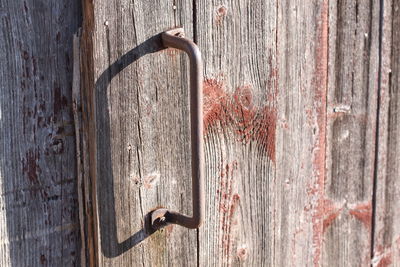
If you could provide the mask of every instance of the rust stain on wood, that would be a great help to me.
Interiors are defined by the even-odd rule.
[[[230,94],[225,91],[224,83],[215,79],[206,79],[203,86],[204,100],[204,134],[207,135],[213,126],[218,125],[225,127],[233,127],[233,132],[239,137],[238,141],[244,143],[254,142],[260,146],[267,154],[270,159],[275,163],[275,137],[277,116],[276,112],[276,108],[267,105],[263,106],[256,106],[253,102],[253,92],[250,85],[245,85],[236,88],[234,93]]]
[[[365,225],[365,227],[369,228],[371,227],[372,219],[372,207],[371,202],[367,202],[369,203],[365,203],[357,205],[355,208],[351,209],[350,209],[349,213],[360,221]]]

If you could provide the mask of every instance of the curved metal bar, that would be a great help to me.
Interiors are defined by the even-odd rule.
[[[204,219],[205,208],[204,189],[204,163],[203,140],[203,94],[202,89],[203,77],[202,72],[203,70],[200,50],[195,43],[188,39],[184,38],[184,32],[183,28],[177,28],[162,33],[161,35],[164,46],[179,49],[185,51],[189,57],[190,63],[190,114],[191,136],[191,142],[192,190],[192,199],[193,213],[192,217],[187,216],[180,213],[163,209],[158,209],[151,212],[150,222],[152,230],[156,230],[170,223],[178,224],[185,227],[193,229],[200,227]]]

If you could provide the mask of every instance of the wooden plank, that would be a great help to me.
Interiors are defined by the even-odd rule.
[[[379,120],[377,163],[378,167],[376,179],[376,187],[374,227],[374,241],[373,266],[400,266],[400,215],[399,208],[400,202],[399,198],[400,192],[400,170],[399,166],[400,158],[400,118],[399,114],[400,100],[400,89],[399,85],[400,81],[400,5],[399,1],[383,1],[382,22],[382,27],[381,62]]]
[[[323,263],[323,228],[332,216],[325,190],[326,102],[328,86],[328,40],[329,7],[327,1],[299,2],[279,2],[276,7],[260,2],[231,1],[210,4],[200,1],[197,7],[197,31],[200,48],[204,51],[207,79],[205,83],[205,110],[207,141],[208,190],[209,198],[207,220],[208,224],[200,231],[200,261],[210,265],[234,265],[242,263],[254,266],[268,264],[275,266],[300,265],[319,265]],[[269,118],[260,112],[264,106],[271,108],[267,114],[276,113],[276,143],[274,138],[275,132],[267,137],[276,151],[276,164],[266,148],[262,154],[256,148],[261,144],[257,138],[259,128],[270,129],[270,119],[259,121],[259,117]]]
[[[0,222],[0,266],[73,266],[79,264],[79,239],[78,206],[75,175],[76,171],[75,157],[72,115],[71,89],[72,77],[72,35],[78,28],[80,21],[80,5],[78,1],[39,1],[27,0],[25,1],[0,1],[0,55],[2,64],[0,66]]]
[[[323,247],[322,266],[366,266],[370,265],[371,249],[372,198],[375,163],[375,145],[378,81],[379,59],[379,1],[330,1],[329,10],[329,55],[327,109],[327,141],[324,220],[323,231],[324,242]]]
[[[328,77],[328,46],[329,10],[328,1],[283,1],[278,4],[278,33],[277,37],[278,57],[278,116],[276,148],[277,154],[276,187],[275,192],[271,191],[275,196],[276,223],[274,235],[275,249],[274,262],[270,265],[281,266],[318,266],[322,264],[322,253],[323,239],[322,232],[325,215],[325,193],[326,119],[326,104]]]
[[[218,266],[293,266],[370,265],[372,233],[375,231],[375,257],[373,263],[395,261],[394,243],[397,235],[392,223],[397,217],[391,199],[384,203],[383,199],[394,197],[395,189],[389,192],[386,188],[398,175],[396,150],[375,161],[379,78],[379,32],[380,2],[329,1],[325,0],[268,2],[231,0],[227,1],[195,1],[195,7],[190,3],[152,4],[150,9],[145,2],[112,1],[84,2],[83,69],[85,75],[83,83],[84,121],[84,141],[89,143],[88,151],[83,148],[89,169],[84,183],[88,203],[93,202],[93,229],[88,230],[89,261],[101,265],[183,265]],[[190,178],[189,159],[187,89],[187,59],[174,50],[161,51],[160,40],[155,34],[182,23],[190,37],[194,25],[194,37],[203,53],[205,65],[204,96],[204,113],[206,164],[206,222],[198,232],[172,226],[149,237],[143,231],[143,216],[158,205],[171,205],[174,209],[190,213]],[[390,82],[382,78],[380,115],[384,120],[378,123],[384,136],[378,145],[379,151],[386,151],[389,144],[397,147],[396,119],[397,87]],[[392,55],[389,66],[384,65],[390,52],[382,53],[383,73],[396,68],[396,49]],[[376,198],[376,223],[372,225],[374,178],[377,167],[379,176]],[[385,81],[392,95],[385,95]]]
[[[162,49],[159,33],[177,25],[184,26],[187,38],[192,38],[192,12],[191,1],[158,2],[134,1],[107,1],[103,0],[93,3],[84,0],[84,21],[82,42],[83,63],[83,93],[86,113],[87,134],[89,145],[90,176],[86,178],[92,186],[94,210],[94,263],[101,265],[124,266],[186,266],[195,264],[197,260],[196,231],[191,231],[181,227],[170,226],[150,236],[146,235],[143,229],[143,218],[152,209],[158,206],[167,206],[172,209],[190,214],[191,206],[190,158],[188,108],[188,58],[182,53],[171,49],[159,51]]]
[[[277,9],[276,4],[270,1],[196,1],[196,39],[203,54],[205,68],[204,95],[204,117],[206,168],[206,217],[204,226],[199,229],[199,266],[263,266],[269,263],[274,265],[275,219],[274,194],[268,193],[275,190],[275,146],[277,74],[276,51],[276,13]]]

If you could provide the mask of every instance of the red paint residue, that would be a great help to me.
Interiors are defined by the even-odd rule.
[[[386,267],[391,265],[392,263],[391,255],[389,254],[385,256],[379,261],[379,264],[378,262],[377,267]]]
[[[296,262],[296,245],[297,239],[299,234],[303,233],[303,229],[299,229],[295,231],[293,235],[291,248],[292,255],[292,259],[293,261],[291,262]]]
[[[321,216],[321,212],[325,210],[324,191],[325,165],[325,155],[326,145],[325,140],[326,130],[326,104],[327,82],[328,56],[328,1],[324,0],[321,5],[319,27],[318,25],[316,40],[316,48],[315,52],[316,60],[314,76],[312,84],[314,88],[314,112],[312,120],[316,128],[317,135],[315,139],[313,151],[313,172],[316,179],[314,184],[315,196],[316,200],[313,204],[313,210],[314,210],[312,218],[313,230],[313,262],[314,266],[320,266],[321,251],[323,238],[324,222]]]
[[[222,248],[223,260],[229,263],[232,255],[232,242],[233,244],[232,232],[233,228],[237,223],[235,220],[235,214],[240,201],[240,197],[238,193],[234,193],[234,171],[238,170],[238,165],[236,161],[226,164],[221,173],[220,178],[221,176],[220,186],[217,192],[219,195],[219,203],[220,219],[221,235],[219,238]]]
[[[227,14],[227,8],[223,6],[220,6],[217,10],[216,15],[215,22],[216,20],[216,25],[219,26],[221,25],[223,21]]]
[[[340,213],[342,209],[343,208],[338,208],[337,206],[332,203],[332,201],[326,199],[324,200],[324,204],[321,208],[322,213],[321,216],[323,216],[323,232],[330,226]]]
[[[219,125],[223,127],[229,126],[233,128],[233,132],[239,137],[238,141],[244,143],[254,142],[260,146],[267,154],[270,159],[275,162],[275,138],[277,114],[275,108],[267,106],[259,107],[254,104],[253,99],[253,93],[250,85],[245,85],[237,88],[233,94],[226,93],[223,82],[212,79],[206,79],[203,86],[204,100],[204,104],[203,108],[204,114],[204,132],[206,136],[215,125]]]
[[[320,222],[322,222],[322,233],[326,232],[325,231],[333,222],[340,214],[343,209],[343,206],[339,207],[329,199],[323,198],[323,199],[318,201],[318,205],[312,210],[313,214],[313,220]],[[310,188],[307,193],[310,195],[314,195],[319,193],[315,190],[315,188]],[[310,209],[310,207],[305,207],[304,209],[307,213]]]
[[[375,247],[375,251],[374,256],[372,260],[374,266],[380,267],[384,267],[389,266],[392,264],[392,245],[386,246],[378,245]]]
[[[356,206],[355,208],[350,210],[349,213],[360,221],[365,225],[365,227],[369,228],[371,227],[372,219],[372,209],[371,202],[366,203],[362,204]]]
[[[41,171],[41,170],[37,162],[39,160],[40,156],[39,151],[30,149],[26,153],[25,158],[23,162],[23,171],[26,175],[28,179],[32,184],[37,185],[39,184],[38,175]]]

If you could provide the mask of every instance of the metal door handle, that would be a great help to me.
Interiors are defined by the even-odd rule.
[[[203,70],[200,50],[196,44],[190,40],[184,37],[184,32],[183,28],[176,28],[171,30],[166,31],[161,34],[162,42],[165,47],[170,47],[182,50],[188,54],[190,62],[190,116],[191,138],[191,145],[192,191],[192,201],[193,213],[192,217],[162,208],[154,210],[150,214],[150,230],[157,230],[170,223],[176,224],[193,229],[200,227],[204,219],[205,208],[204,189],[204,163],[203,140],[203,95],[202,88],[203,78],[202,72]]]

